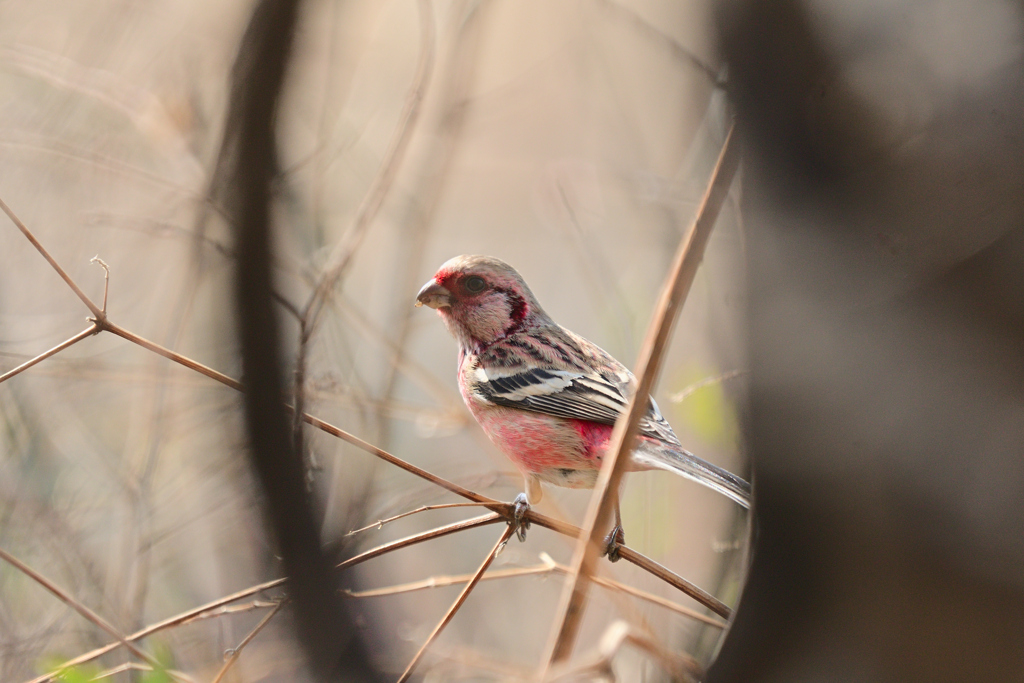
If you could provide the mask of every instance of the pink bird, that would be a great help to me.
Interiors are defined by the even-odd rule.
[[[542,499],[541,481],[569,488],[593,488],[616,420],[624,414],[635,378],[624,366],[599,347],[559,325],[546,314],[519,273],[505,262],[492,257],[464,255],[447,260],[419,292],[415,303],[435,309],[459,344],[458,386],[465,403],[488,437],[523,472],[529,497],[523,492],[515,499],[518,538],[524,540],[526,524],[522,518],[531,503]],[[652,398],[640,426],[640,435],[629,464],[630,471],[664,469],[691,479],[720,492],[744,507],[750,507],[750,484],[735,475],[685,451]],[[614,561],[624,537],[616,499],[615,524],[607,539],[607,555]]]

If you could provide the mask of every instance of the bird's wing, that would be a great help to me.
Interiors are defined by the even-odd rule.
[[[468,375],[470,389],[481,398],[493,404],[561,417],[612,425],[625,413],[630,389],[635,382],[625,368],[608,368],[602,372],[586,369],[574,369],[568,370],[538,367],[486,368],[477,365]],[[651,398],[649,408],[640,425],[640,433],[672,444],[679,443],[667,421],[663,417]]]

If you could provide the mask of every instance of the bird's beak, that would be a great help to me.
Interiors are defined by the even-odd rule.
[[[430,280],[420,290],[416,298],[416,306],[420,306],[425,305],[434,309],[451,306],[451,292],[434,280]]]

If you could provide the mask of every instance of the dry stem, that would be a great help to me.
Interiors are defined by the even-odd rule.
[[[510,538],[514,531],[513,525],[508,525],[493,548],[447,612],[421,647],[398,680],[398,683],[403,683],[407,680],[427,649],[451,620],[464,603],[500,550]]]
[[[608,451],[603,463],[571,565],[572,575],[563,595],[545,669],[554,662],[567,659],[572,650],[584,608],[589,579],[593,575],[601,550],[601,536],[607,523],[622,476],[637,434],[640,420],[647,413],[648,399],[657,376],[675,316],[685,299],[702,259],[706,243],[728,191],[739,162],[739,156],[733,128],[730,128],[693,225],[682,240],[669,276],[664,286],[636,366],[638,382],[625,414],[615,426]]]

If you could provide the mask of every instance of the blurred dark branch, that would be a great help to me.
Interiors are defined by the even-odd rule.
[[[729,68],[731,94],[745,142],[743,203],[749,231],[747,316],[751,378],[744,432],[758,478],[758,538],[739,611],[707,680],[723,683],[772,683],[799,680],[903,682],[1018,681],[1024,668],[1024,587],[1022,583],[1024,510],[1024,411],[1024,62],[1021,58],[1021,2],[992,4],[1007,11],[970,31],[982,5],[968,0],[933,3],[808,3],[797,0],[726,0],[717,4],[721,47]],[[990,67],[958,71],[972,60],[992,60]],[[1012,39],[998,39],[1002,26],[1012,26]]]
[[[278,172],[275,125],[279,100],[286,76],[300,4],[299,0],[261,0],[254,10],[240,45],[232,76],[232,91],[217,171],[223,174],[226,203],[236,230],[236,298],[240,352],[242,361],[246,423],[251,457],[265,496],[268,515],[288,579],[288,593],[295,610],[299,639],[313,670],[321,680],[335,680],[343,671],[352,678],[372,679],[372,669],[353,637],[355,630],[338,596],[336,578],[321,547],[319,529],[308,490],[300,454],[294,452],[284,404],[284,387],[279,325],[275,315],[272,275],[272,183]]]

